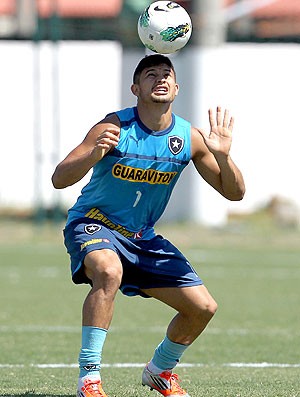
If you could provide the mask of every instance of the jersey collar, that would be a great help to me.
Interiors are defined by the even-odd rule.
[[[141,120],[138,114],[137,107],[134,107],[134,114],[137,122],[140,128],[145,132],[151,135],[156,136],[160,136],[168,134],[174,127],[175,121],[175,116],[172,112],[172,120],[170,126],[166,129],[159,131],[152,130],[147,127]]]

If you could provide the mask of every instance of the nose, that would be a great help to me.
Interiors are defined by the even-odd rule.
[[[166,81],[166,77],[163,75],[158,75],[157,78],[158,83],[159,82],[163,82]]]

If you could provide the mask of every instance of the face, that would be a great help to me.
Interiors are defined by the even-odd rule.
[[[179,89],[176,79],[174,71],[168,66],[164,64],[154,66],[144,69],[141,74],[138,83],[132,85],[131,89],[132,89],[133,94],[137,96],[139,101],[149,102],[156,103],[169,103],[173,102],[177,94]]]

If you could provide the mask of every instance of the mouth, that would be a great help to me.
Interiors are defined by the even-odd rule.
[[[153,92],[154,94],[161,95],[167,94],[169,90],[168,91],[168,87],[164,86],[159,86],[161,85],[154,87]]]

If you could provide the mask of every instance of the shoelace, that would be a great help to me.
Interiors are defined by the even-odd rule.
[[[99,389],[100,381],[101,380],[96,380],[94,381],[87,381],[84,386],[83,389],[89,392],[91,392],[92,391],[94,395],[96,395],[100,397],[104,397],[106,395],[101,393]]]
[[[162,373],[161,372],[160,376],[170,382],[170,390],[177,393],[177,392],[181,394],[185,394],[185,391],[179,386],[178,382],[180,382],[179,376],[175,373],[171,373],[171,372],[166,371]]]

